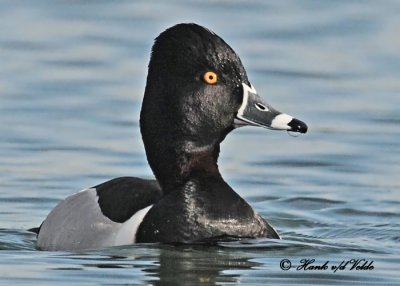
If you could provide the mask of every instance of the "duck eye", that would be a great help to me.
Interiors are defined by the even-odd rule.
[[[217,74],[214,72],[213,72],[210,71],[205,73],[203,78],[206,83],[211,84],[215,84],[217,81]]]

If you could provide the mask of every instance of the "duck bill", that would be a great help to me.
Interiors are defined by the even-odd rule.
[[[258,95],[254,87],[242,83],[243,87],[243,101],[241,106],[239,109],[234,122],[235,127],[239,127],[247,125],[254,126],[258,126],[275,130],[284,130],[302,133],[306,133],[308,128],[305,123],[287,114],[279,112],[261,99]]]

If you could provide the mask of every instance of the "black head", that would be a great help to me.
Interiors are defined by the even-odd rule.
[[[219,151],[219,144],[233,128],[244,125],[258,125],[270,128],[300,131],[301,126],[293,127],[292,119],[286,118],[273,122],[281,114],[265,103],[258,97],[249,82],[244,68],[240,59],[230,46],[218,36],[212,32],[196,24],[179,24],[166,30],[157,37],[154,44],[150,61],[146,88],[140,118],[141,131],[146,150],[147,157],[156,177],[164,189],[170,184],[174,185],[185,178],[192,170],[203,169],[209,172],[218,172],[216,164]]]
[[[166,129],[158,131],[163,132],[163,139],[171,135],[173,141],[178,140],[189,141],[203,145],[213,144],[221,141],[224,137],[233,127],[234,117],[242,101],[242,82],[248,83],[246,72],[238,56],[222,39],[210,31],[200,26],[193,24],[179,24],[167,30],[158,36],[153,47],[141,116],[142,132],[146,132],[145,124],[148,117],[153,130],[155,121]],[[207,83],[204,76],[214,77],[215,83]]]

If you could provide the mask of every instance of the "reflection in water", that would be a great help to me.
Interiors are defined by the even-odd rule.
[[[217,282],[237,282],[240,276],[239,274],[229,274],[223,272],[227,270],[249,269],[259,265],[258,263],[250,262],[248,257],[240,256],[233,253],[218,250],[218,248],[211,249],[208,247],[195,247],[183,247],[161,249],[159,264],[158,268],[146,270],[153,276],[159,278],[154,285],[195,285],[202,284],[213,285]]]
[[[250,261],[252,254],[237,250],[230,250],[219,247],[199,246],[179,246],[155,245],[151,246],[144,245],[112,248],[94,252],[82,254],[70,254],[66,256],[81,265],[87,270],[93,271],[93,268],[102,269],[112,269],[113,275],[118,276],[117,271],[123,271],[126,276],[127,270],[131,273],[132,279],[132,283],[136,283],[140,280],[145,281],[154,285],[196,285],[200,284],[213,285],[217,283],[226,282],[237,283],[242,274],[234,270],[248,270],[262,265],[259,263]],[[67,270],[61,266],[52,269],[57,270]],[[98,252],[100,256],[96,255]]]
[[[376,265],[392,274],[398,262],[397,258],[387,259],[387,252],[369,250],[361,246],[355,247],[354,242],[350,240],[347,245],[339,245],[334,240],[328,245],[326,240],[320,240],[318,244],[315,239],[303,237],[297,240],[271,240],[265,239],[220,243],[216,246],[195,245],[189,246],[179,246],[152,244],[141,244],[78,252],[56,252],[36,251],[33,247],[33,235],[19,233],[15,231],[0,239],[0,244],[5,249],[12,249],[11,245],[22,236],[29,240],[30,250],[18,251],[7,263],[0,258],[0,275],[14,281],[24,281],[29,277],[38,277],[36,281],[43,285],[52,285],[56,280],[58,285],[62,284],[69,285],[75,282],[79,285],[91,284],[118,285],[192,285],[241,284],[255,283],[261,285],[270,280],[278,278],[287,284],[295,284],[301,279],[311,279],[318,284],[331,284],[338,279],[343,283],[349,283],[359,278],[360,273],[352,271],[342,271],[338,273],[327,271],[318,274],[292,269],[285,272],[279,266],[282,259],[288,257],[296,266],[302,258],[314,258],[319,262],[329,260],[332,265],[336,265],[345,259],[354,258],[376,260]],[[361,273],[364,280],[379,282],[383,285],[388,285],[392,278],[378,278],[373,271]],[[40,262],[28,267],[26,257],[33,257]],[[22,272],[17,271],[21,266],[27,271]]]

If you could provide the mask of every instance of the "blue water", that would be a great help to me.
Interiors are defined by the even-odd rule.
[[[261,285],[272,283],[280,285],[310,283],[322,285],[364,284],[400,285],[399,265],[400,219],[400,103],[400,5],[399,1],[159,1],[3,1],[0,6],[0,285],[89,285],[93,284],[134,285],[205,285],[224,284]],[[43,252],[35,250],[35,236],[25,230],[37,226],[61,199],[79,190],[118,176],[153,177],[145,157],[138,126],[138,120],[152,41],[163,29],[180,22],[197,22],[217,32],[240,54],[252,83],[262,97],[278,109],[298,117],[309,125],[309,134],[293,138],[285,133],[250,127],[236,130],[223,142],[219,165],[226,181],[278,229],[283,241],[255,240],[208,246],[185,246],[137,245],[79,252]],[[330,268],[352,259],[373,261],[369,270],[351,270],[349,265],[335,272]],[[296,270],[302,259],[315,259],[314,265],[322,265],[328,260],[329,270]],[[284,272],[280,266],[282,259],[289,259],[293,267]]]

